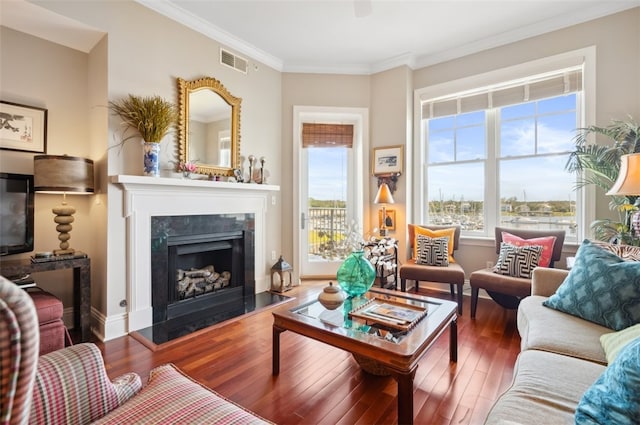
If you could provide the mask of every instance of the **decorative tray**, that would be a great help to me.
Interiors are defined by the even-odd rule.
[[[425,307],[374,297],[361,306],[353,310],[349,314],[349,318],[357,318],[371,322],[377,323],[397,330],[407,331],[416,325],[428,312],[427,306]]]

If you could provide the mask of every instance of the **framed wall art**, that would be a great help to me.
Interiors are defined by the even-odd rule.
[[[47,109],[13,103],[5,101],[0,101],[0,149],[41,153],[46,153],[47,119]]]
[[[402,172],[403,164],[403,148],[402,144],[397,146],[384,147],[378,148],[374,148],[372,164],[373,175],[377,176],[380,175],[386,175],[400,173]]]
[[[393,209],[386,209],[385,226],[387,230],[394,231],[396,228],[396,211]],[[378,219],[379,223],[378,227],[382,227],[382,210],[378,210]]]

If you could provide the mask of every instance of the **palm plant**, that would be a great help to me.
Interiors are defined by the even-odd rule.
[[[606,192],[612,187],[619,174],[621,155],[633,153],[640,153],[640,127],[630,116],[628,121],[613,120],[609,126],[605,127],[592,126],[580,129],[575,139],[576,150],[571,153],[565,168],[570,172],[578,173],[577,189],[592,184]],[[632,215],[640,209],[640,196],[611,196],[610,209],[617,211],[619,216],[619,221],[608,219],[599,219],[590,224],[596,239],[634,245],[640,245],[639,235],[635,235],[631,228]],[[589,143],[588,139],[591,135],[608,137],[614,144],[605,146]]]

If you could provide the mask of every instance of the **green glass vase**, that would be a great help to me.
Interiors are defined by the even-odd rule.
[[[375,267],[363,256],[365,252],[361,250],[352,252],[341,265],[337,272],[337,280],[343,291],[347,293],[349,297],[356,297],[362,295],[370,289],[374,282],[376,275]]]

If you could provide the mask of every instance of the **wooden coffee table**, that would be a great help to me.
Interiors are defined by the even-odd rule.
[[[413,424],[413,380],[420,360],[427,350],[448,327],[450,331],[450,361],[457,362],[457,303],[450,301],[376,288],[372,289],[363,296],[347,302],[337,310],[331,311],[325,309],[317,301],[309,302],[294,308],[273,311],[274,320],[273,329],[273,375],[278,375],[280,368],[280,334],[288,330],[325,343],[352,353],[357,358],[364,358],[372,361],[386,371],[398,382],[398,424]],[[405,305],[412,309],[426,309],[426,314],[407,330],[397,326],[400,322],[395,323],[393,327],[384,325],[384,320],[364,320],[358,317],[350,317],[349,312],[370,300],[373,296],[376,302],[388,302],[394,305]]]

